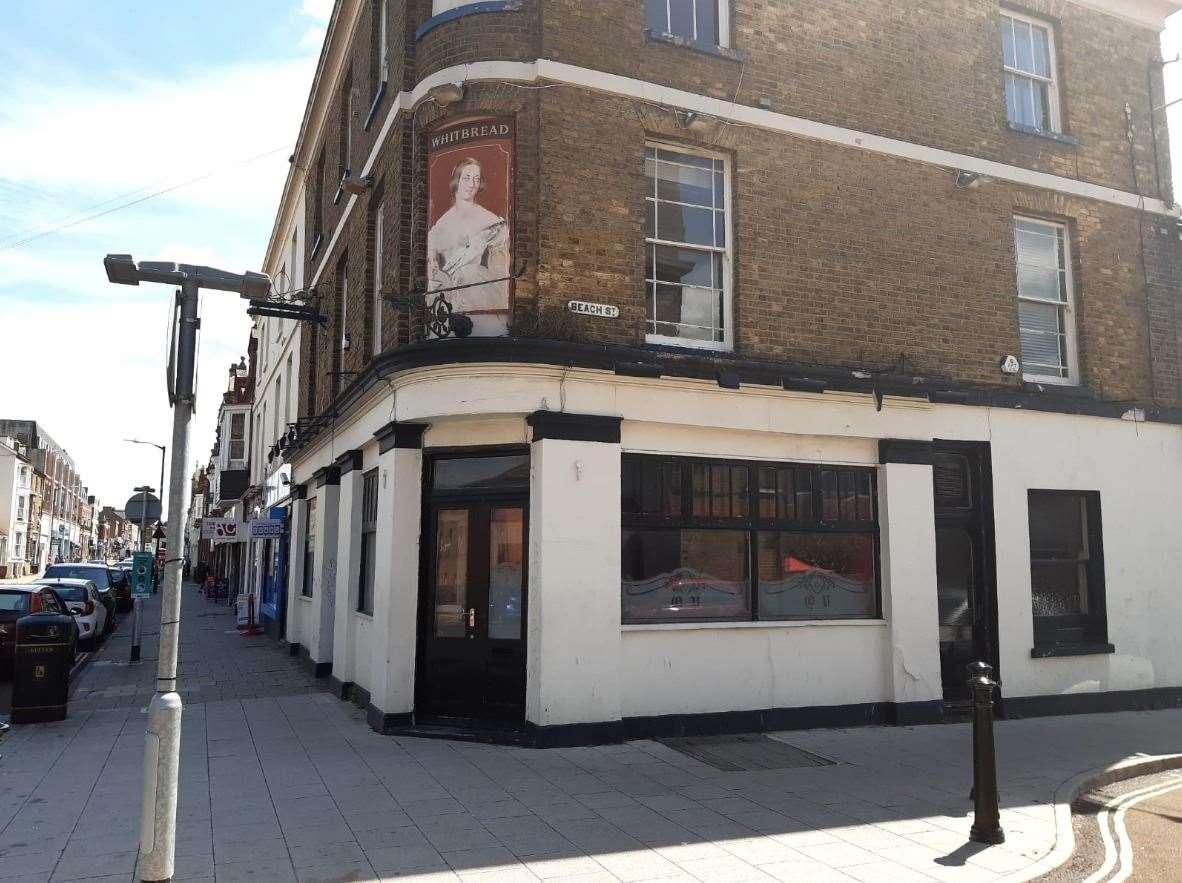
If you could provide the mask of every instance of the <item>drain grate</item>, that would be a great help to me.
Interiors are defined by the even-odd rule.
[[[668,747],[721,771],[734,772],[804,768],[834,765],[834,761],[760,734],[741,734],[712,736],[668,738],[656,740]]]

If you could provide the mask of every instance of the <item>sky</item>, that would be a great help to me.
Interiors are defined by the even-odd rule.
[[[176,2],[146,0],[4,0],[0,47],[0,417],[36,419],[74,458],[83,481],[102,503],[121,507],[138,484],[159,485],[159,451],[122,441],[130,437],[170,445],[172,415],[166,399],[164,366],[172,289],[161,285],[119,286],[108,284],[101,260],[106,253],[129,253],[138,258],[203,263],[238,272],[260,269],[332,6],[331,0],[211,0]],[[228,366],[246,352],[250,322],[237,295],[208,291],[203,294],[197,413],[192,427],[189,467],[208,458]],[[98,217],[94,215],[197,178],[204,179]]]
[[[126,437],[170,444],[171,422],[164,377],[171,288],[156,285],[117,286],[107,283],[101,260],[106,253],[130,253],[136,258],[207,264],[238,272],[260,269],[333,0],[4,0],[0,34],[0,417],[36,419],[74,458],[83,480],[102,503],[121,507],[137,484],[159,484],[159,451],[123,442]],[[245,354],[250,326],[242,301],[228,293],[204,293],[197,416],[193,422],[188,472],[208,458],[229,365]],[[1169,111],[1174,169],[1182,171],[1182,104]],[[1163,58],[1182,53],[1181,14],[1173,16],[1163,38]],[[1168,98],[1182,98],[1182,62],[1166,66]]]

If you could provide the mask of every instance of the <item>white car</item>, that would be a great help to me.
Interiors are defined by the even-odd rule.
[[[101,598],[97,587],[93,581],[84,579],[62,577],[41,579],[35,582],[52,588],[74,617],[78,632],[78,642],[85,650],[94,650],[108,630],[108,611]]]

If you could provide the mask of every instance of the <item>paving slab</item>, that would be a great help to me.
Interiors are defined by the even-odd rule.
[[[183,599],[180,690],[184,701],[176,879],[214,883],[400,880],[478,883],[497,881],[749,881],[994,881],[1030,868],[1055,847],[1054,790],[1077,775],[1133,756],[1179,752],[1182,710],[999,722],[996,730],[1006,844],[987,848],[968,842],[971,733],[967,725],[819,730],[771,734],[792,751],[832,761],[817,767],[725,772],[657,742],[545,751],[374,734],[357,708],[333,698],[275,641],[240,636],[228,608],[209,603],[188,586]],[[155,628],[145,629],[144,663],[128,665],[126,634],[116,633],[72,686],[71,715],[66,721],[14,728],[0,745],[0,883],[134,881],[145,714],[154,679]],[[158,599],[148,600],[147,620],[158,617]]]

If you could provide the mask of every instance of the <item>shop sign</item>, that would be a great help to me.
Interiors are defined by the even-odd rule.
[[[572,300],[568,302],[569,311],[578,315],[612,319],[618,318],[620,314],[619,308],[612,305]]]
[[[205,540],[211,540],[214,545],[225,543],[240,542],[246,533],[246,526],[235,519],[229,518],[203,518],[201,538]]]
[[[263,519],[252,519],[249,524],[250,528],[250,540],[281,538],[283,531],[283,521],[274,519]]]
[[[506,336],[511,312],[513,166],[515,137],[513,120],[506,118],[468,120],[443,126],[428,135],[428,219],[426,276],[429,291],[440,291],[454,312],[471,318],[473,336]],[[430,331],[433,336],[450,332],[439,327]],[[430,308],[436,296],[427,294],[427,304]]]

